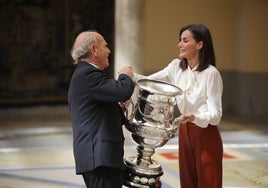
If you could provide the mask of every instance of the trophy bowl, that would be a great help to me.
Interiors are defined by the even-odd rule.
[[[137,81],[137,85],[139,88],[139,92],[137,95],[137,103],[133,107],[131,114],[126,113],[127,121],[125,125],[126,128],[131,134],[132,139],[136,145],[137,155],[124,158],[126,168],[124,185],[128,187],[151,188],[156,188],[161,187],[160,177],[164,174],[161,165],[156,161],[152,159],[152,156],[155,152],[155,148],[164,146],[168,141],[176,135],[179,123],[181,119],[179,117],[173,120],[174,107],[176,104],[176,96],[182,93],[181,89],[175,86],[165,82],[147,79],[141,79]]]

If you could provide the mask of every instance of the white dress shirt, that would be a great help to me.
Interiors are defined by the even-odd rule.
[[[179,59],[174,59],[168,66],[158,72],[146,77],[150,79],[165,81],[178,87],[183,90],[183,94],[176,97],[178,107],[181,113],[181,114],[185,114],[190,113],[195,115],[194,123],[200,127],[204,128],[208,126],[209,124],[214,125],[218,125],[221,119],[222,115],[222,99],[223,85],[221,76],[219,72],[215,67],[211,65],[206,69],[200,72],[196,70],[197,66],[191,70],[189,67],[184,71],[179,67],[180,61]],[[134,80],[144,77],[142,75],[134,74]]]

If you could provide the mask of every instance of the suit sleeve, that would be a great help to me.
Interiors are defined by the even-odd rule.
[[[96,74],[90,79],[92,79],[90,83],[91,85],[91,91],[90,91],[92,95],[97,101],[108,102],[123,102],[129,99],[131,96],[134,90],[135,85],[131,78],[128,75],[124,74],[120,74],[117,80],[110,78],[104,74]]]

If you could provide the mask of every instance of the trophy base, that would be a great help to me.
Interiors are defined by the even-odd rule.
[[[163,174],[162,168],[157,162],[153,161],[153,164],[148,167],[140,166],[134,161],[136,161],[136,157],[132,156],[134,157],[129,157],[124,159],[125,164],[126,168],[125,173],[125,177],[124,185],[131,188],[161,188],[162,182],[161,184],[160,178]]]

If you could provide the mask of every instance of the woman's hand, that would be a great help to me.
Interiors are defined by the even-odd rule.
[[[182,124],[186,124],[186,123],[194,121],[195,117],[193,114],[185,114],[181,115],[182,119],[181,122]]]

